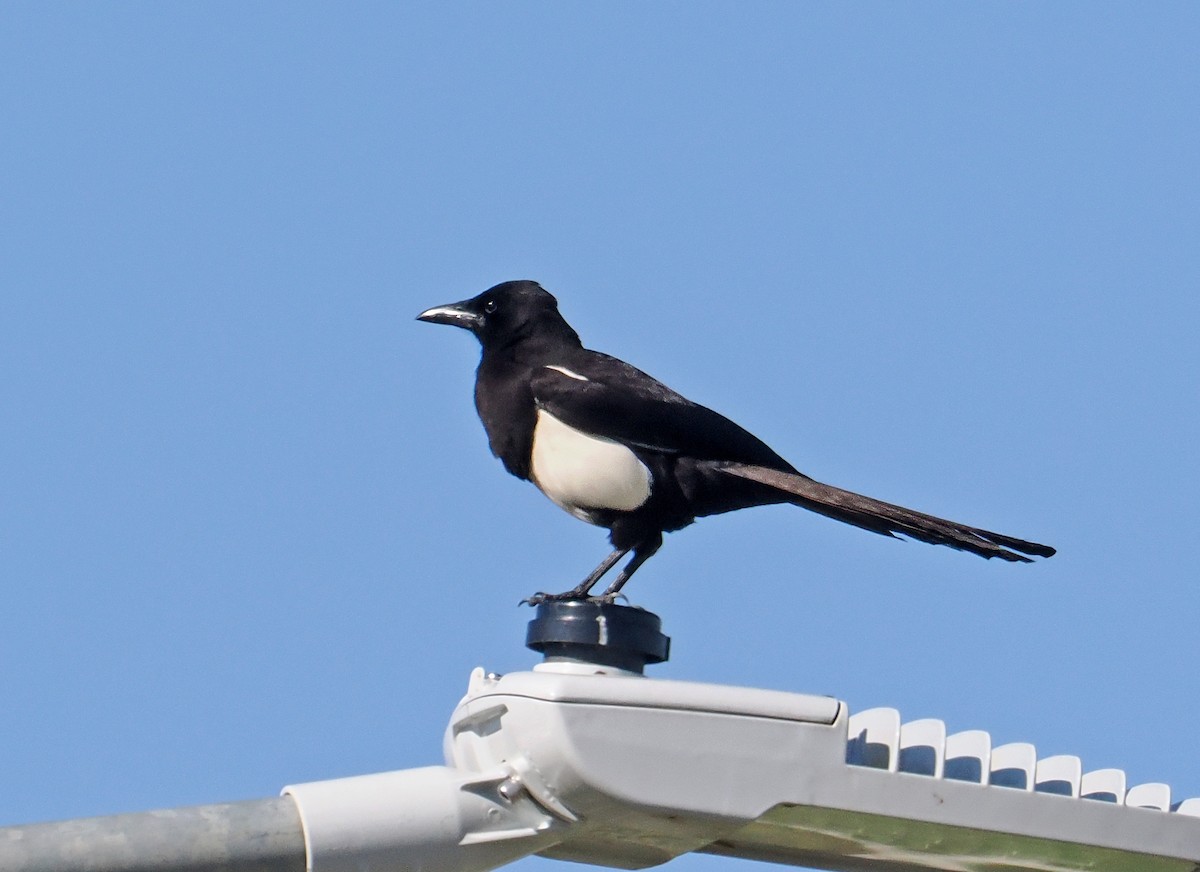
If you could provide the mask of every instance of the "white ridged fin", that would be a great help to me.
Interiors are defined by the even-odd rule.
[[[1153,782],[1136,785],[1129,789],[1125,798],[1125,805],[1131,807],[1149,808],[1164,811],[1169,811],[1171,805],[1169,784]]]
[[[1032,791],[1034,783],[1034,775],[1036,764],[1036,749],[1032,744],[1017,742],[998,746],[992,750],[989,783],[1000,786]]]
[[[1180,814],[1192,816],[1200,817],[1200,798],[1189,798],[1179,803],[1173,807],[1173,811]]]
[[[899,771],[907,772],[941,778],[943,774],[945,757],[946,729],[943,721],[931,718],[916,720],[902,724],[900,731],[898,767]]]
[[[968,730],[949,735],[946,739],[944,778],[983,784],[988,783],[991,766],[991,735],[984,730]]]
[[[846,760],[849,764],[902,773],[1110,803],[1200,818],[1200,796],[1172,803],[1170,785],[1156,781],[1127,787],[1127,775],[1122,769],[1108,768],[1083,772],[1080,758],[1073,755],[1054,755],[1039,760],[1034,744],[1015,742],[993,747],[990,734],[982,730],[968,730],[948,735],[943,720],[928,718],[901,724],[899,711],[887,706],[860,711],[848,718]]]
[[[900,722],[899,712],[892,708],[872,708],[853,715],[849,718],[848,732],[847,763],[897,772],[899,754]]]
[[[1080,794],[1082,798],[1123,804],[1127,787],[1125,770],[1113,768],[1107,768],[1087,772],[1082,775]]]
[[[1072,755],[1055,755],[1037,761],[1035,775],[1035,791],[1078,798],[1080,794],[1082,763],[1079,757]]]

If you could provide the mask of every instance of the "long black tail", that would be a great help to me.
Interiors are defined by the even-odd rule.
[[[754,465],[730,463],[720,466],[724,472],[768,486],[786,495],[788,502],[827,516],[880,534],[893,536],[897,533],[924,542],[946,546],[988,558],[998,557],[1012,562],[1032,562],[1025,554],[1049,558],[1057,552],[1054,548],[928,515],[818,482],[805,476]]]

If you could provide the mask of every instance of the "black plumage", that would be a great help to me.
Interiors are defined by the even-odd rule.
[[[426,310],[418,319],[468,328],[479,340],[483,349],[475,386],[475,402],[493,452],[513,476],[536,483],[548,497],[579,518],[609,529],[613,551],[579,585],[561,594],[537,594],[531,601],[586,598],[597,581],[628,553],[633,557],[601,596],[611,598],[662,544],[662,533],[681,529],[700,517],[758,505],[790,503],[879,534],[904,536],[1010,562],[1029,562],[1029,555],[1052,557],[1054,548],[928,515],[820,483],[804,475],[753,434],[713,410],[689,400],[638,369],[611,356],[584,348],[578,336],[559,312],[555,298],[533,281],[504,282],[467,301]]]

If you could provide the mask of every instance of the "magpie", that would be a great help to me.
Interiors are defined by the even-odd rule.
[[[557,594],[537,593],[526,602],[588,599],[594,586],[627,554],[632,557],[598,599],[611,601],[639,567],[661,547],[664,533],[682,529],[702,517],[760,505],[790,503],[877,534],[910,538],[1012,562],[1031,562],[1027,555],[1054,556],[1052,547],[953,522],[823,484],[803,474],[757,437],[717,412],[689,400],[630,364],[583,346],[578,335],[559,312],[556,298],[534,281],[503,282],[470,299],[425,310],[417,320],[466,328],[483,347],[474,390],[475,405],[493,452],[512,476],[532,482],[552,501],[577,518],[608,529],[613,551],[573,589]]]

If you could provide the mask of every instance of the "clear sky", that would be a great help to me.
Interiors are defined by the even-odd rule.
[[[876,536],[786,506],[735,513],[675,533],[628,587],[632,601],[662,614],[675,657],[653,675],[837,695],[856,709],[883,705],[1062,753],[1199,796],[1197,672],[1200,314],[1200,7],[1191,3],[801,3],[0,4],[0,546],[0,824],[275,795],[285,783],[440,763],[440,735],[474,665],[501,672],[529,668],[522,596],[574,584],[608,549],[603,532],[573,520],[491,458],[469,397],[478,350],[468,334],[413,321],[417,312],[516,277],[541,280],[589,346],[617,354],[750,428],[810,476],[897,503],[1058,546],[1059,557],[1024,567]],[[685,857],[677,869],[725,867],[732,861]]]

